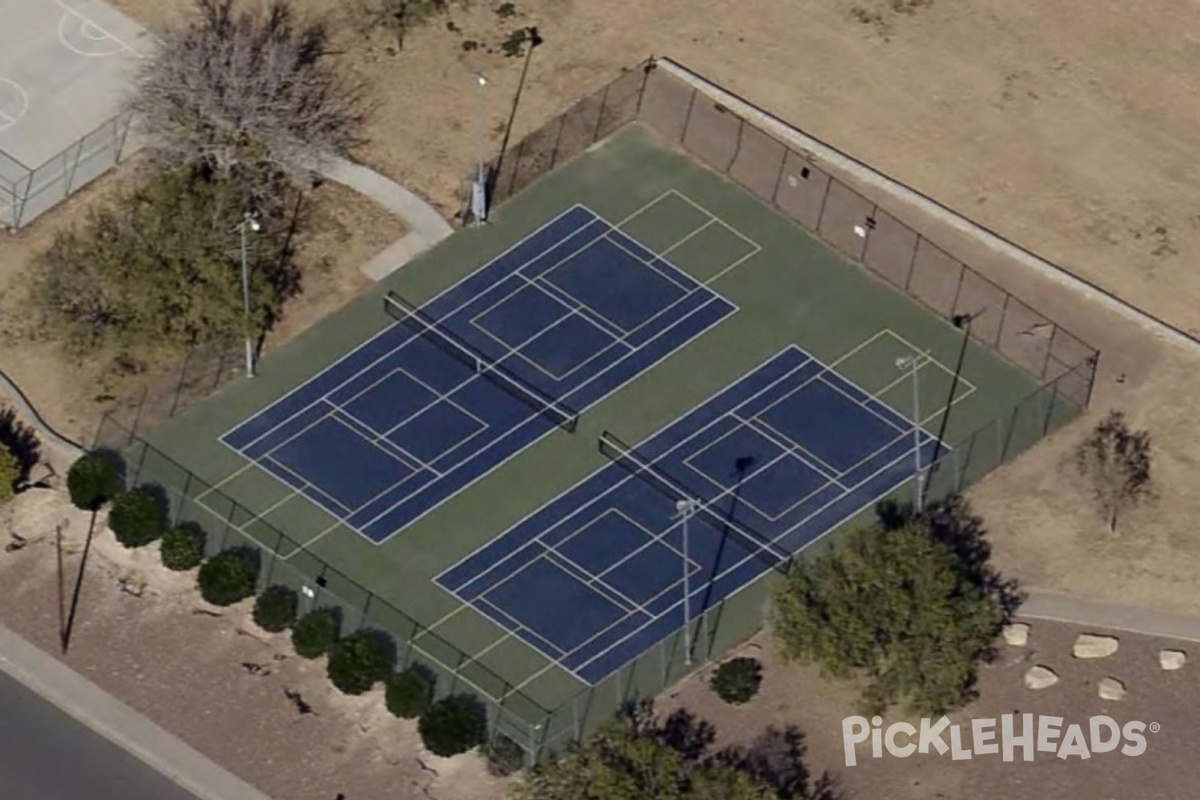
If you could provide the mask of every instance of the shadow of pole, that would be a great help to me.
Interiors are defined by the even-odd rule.
[[[69,612],[67,616],[66,623],[61,632],[61,648],[63,656],[67,653],[79,603],[85,571],[96,524],[97,512],[93,510],[89,523],[89,527],[80,563],[73,590]]]
[[[983,312],[978,312],[974,315],[967,314],[955,315],[952,319],[952,323],[964,332],[944,411],[934,445],[934,451],[930,461],[929,478],[938,472],[940,465],[939,459],[943,451],[943,442],[946,434],[955,396],[960,380],[970,339],[970,330],[973,317]],[[917,507],[923,507],[931,480],[925,480],[921,489],[922,494],[921,503]]]
[[[507,120],[499,152],[493,166],[485,177],[485,185],[487,198],[492,198],[498,177],[501,172],[507,153],[520,103],[526,83],[530,65],[534,51],[543,41],[536,27],[526,28],[527,47],[520,77]]]

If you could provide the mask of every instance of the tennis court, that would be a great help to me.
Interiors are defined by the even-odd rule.
[[[684,624],[686,588],[688,619],[717,605],[912,478],[917,436],[924,464],[934,455],[935,437],[796,346],[788,348],[632,450],[607,431],[600,439],[601,450],[614,461],[435,579],[442,586],[584,682],[596,684]],[[677,503],[691,499],[699,502],[684,537],[684,527]]]
[[[418,310],[393,292],[385,298],[385,307],[398,321],[272,405],[227,432],[221,441],[375,543],[384,541],[515,454],[557,428],[573,431],[580,413],[732,314],[736,307],[585,206],[575,205]]]

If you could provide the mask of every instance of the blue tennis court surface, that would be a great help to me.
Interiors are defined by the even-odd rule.
[[[634,457],[608,442],[606,453],[616,459],[437,577],[438,584],[585,682],[595,684],[683,626],[683,541],[674,501],[691,496],[706,507],[688,521],[688,562],[692,616],[717,604],[913,477],[913,423],[797,347],[790,347],[635,448]],[[920,430],[921,458],[928,464],[935,446],[934,437]]]
[[[380,543],[527,446],[597,402],[727,317],[736,307],[583,206],[574,206],[468,277],[421,307],[420,316],[437,324],[434,330],[413,319],[392,325],[301,386],[224,435],[222,441],[371,540]]]

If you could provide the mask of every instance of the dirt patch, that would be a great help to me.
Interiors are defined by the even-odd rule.
[[[1109,715],[1121,725],[1133,720],[1159,725],[1157,733],[1147,733],[1146,753],[1132,758],[1116,752],[1095,754],[1088,760],[1058,758],[1052,753],[1037,753],[1033,762],[1004,762],[1001,755],[976,755],[968,760],[953,761],[950,753],[873,758],[869,742],[858,746],[855,766],[846,766],[841,722],[852,713],[856,696],[848,685],[826,682],[815,669],[780,664],[765,635],[758,637],[737,654],[755,657],[764,663],[764,680],[759,694],[744,706],[725,705],[708,687],[711,667],[683,682],[660,700],[661,711],[684,707],[716,725],[718,745],[748,743],[765,725],[796,725],[806,736],[809,769],[816,775],[828,770],[848,798],[886,797],[907,800],[966,798],[985,800],[1025,797],[1066,800],[1084,797],[1145,797],[1186,798],[1192,793],[1189,765],[1194,749],[1193,727],[1187,709],[1200,698],[1191,663],[1178,672],[1162,672],[1157,661],[1160,648],[1180,648],[1180,643],[1122,634],[1120,650],[1111,658],[1089,661],[1072,659],[1070,646],[1079,630],[1059,624],[1034,623],[1027,648],[1001,647],[996,663],[982,670],[979,699],[950,718],[962,726],[962,745],[971,749],[971,720],[997,718],[1007,713],[1062,716],[1064,727],[1078,723],[1086,733],[1091,715]],[[1025,671],[1035,664],[1047,665],[1061,677],[1057,685],[1041,692],[1028,691],[1021,682]],[[1129,694],[1121,703],[1100,700],[1097,683],[1108,676],[1124,681]],[[900,714],[889,714],[884,724],[910,719]]]
[[[503,782],[490,778],[481,759],[475,756],[444,760],[423,754],[414,723],[395,719],[385,711],[381,688],[361,697],[344,697],[331,688],[324,674],[324,661],[306,661],[293,655],[285,636],[262,633],[249,619],[249,603],[224,609],[206,605],[194,590],[194,573],[172,573],[159,566],[156,548],[127,551],[104,528],[100,518],[88,554],[76,618],[65,663],[271,796],[299,800],[327,800],[342,791],[348,798],[392,796],[490,800],[503,794]],[[58,653],[58,587],[55,559],[55,527],[63,530],[68,599],[86,546],[91,515],[76,511],[57,490],[30,490],[0,510],[0,578],[6,589],[0,596],[0,620],[48,652]],[[296,696],[312,709],[299,714]]]

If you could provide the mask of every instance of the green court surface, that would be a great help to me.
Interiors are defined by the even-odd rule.
[[[473,690],[506,707],[506,732],[556,746],[610,716],[622,699],[654,693],[686,672],[675,641],[665,643],[592,690],[434,584],[432,578],[607,462],[595,445],[601,430],[613,430],[626,441],[638,442],[794,342],[911,419],[914,383],[896,359],[921,354],[919,405],[924,426],[955,449],[931,477],[933,495],[983,476],[1018,439],[1027,446],[1077,409],[1039,394],[1035,380],[974,342],[964,345],[963,332],[888,287],[731,183],[660,143],[653,134],[634,124],[506,202],[486,227],[461,232],[263,361],[257,378],[239,381],[153,432],[147,439],[194,477],[148,452],[140,479],[161,482],[181,496],[178,513],[201,524],[215,542],[254,544],[266,553],[266,580],[302,587],[304,606],[342,606],[349,624],[386,629],[396,639],[402,661],[424,661],[441,675],[440,691]],[[562,211],[577,203],[585,204],[737,305],[739,310],[583,415],[574,434],[558,430],[527,448],[381,545],[373,544],[219,442],[219,436],[391,323],[380,298],[388,288],[420,303],[467,275]],[[752,633],[759,622],[766,578],[696,625],[701,656],[715,656]],[[953,381],[961,357],[961,379]]]

